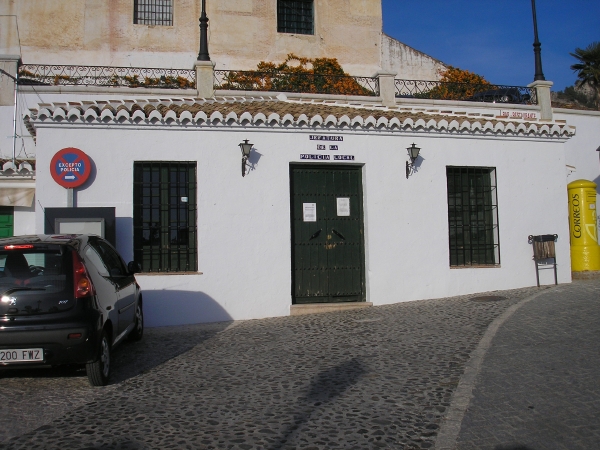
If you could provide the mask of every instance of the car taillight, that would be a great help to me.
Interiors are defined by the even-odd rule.
[[[4,250],[11,250],[26,249],[30,249],[34,248],[34,246],[29,244],[25,244],[21,245],[8,245],[4,246]]]
[[[84,264],[81,258],[76,251],[72,251],[73,259],[74,281],[74,294],[75,298],[83,298],[94,294],[94,288],[91,280],[88,275]]]

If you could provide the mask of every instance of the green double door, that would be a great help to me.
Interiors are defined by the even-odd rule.
[[[0,206],[0,238],[12,237],[14,232],[14,208],[12,207]]]
[[[348,166],[327,165],[306,165],[290,166],[291,194],[292,262],[293,304],[318,303],[353,302],[365,301],[364,238],[362,191],[362,171],[360,167]]]

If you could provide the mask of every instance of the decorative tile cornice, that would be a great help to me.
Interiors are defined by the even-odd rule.
[[[25,119],[27,125],[35,134],[35,127],[48,123],[59,124],[63,123],[91,126],[97,124],[119,126],[152,126],[209,128],[244,127],[320,130],[343,130],[356,131],[381,130],[391,132],[426,132],[430,133],[535,137],[540,138],[568,138],[575,134],[575,128],[562,121],[547,122],[534,120],[511,119],[493,114],[477,114],[461,111],[395,107],[389,108],[346,102],[290,100],[281,95],[277,97],[258,98],[228,97],[205,99],[162,99],[94,101],[39,104],[37,108],[31,109]]]
[[[35,178],[36,172],[36,161],[33,159],[18,159],[14,161],[10,159],[0,159],[0,178],[4,179],[25,180]]]

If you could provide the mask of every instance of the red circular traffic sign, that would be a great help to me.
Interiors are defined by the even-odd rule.
[[[88,156],[82,151],[76,148],[69,147],[62,149],[55,154],[51,161],[50,168],[51,175],[56,182],[63,187],[68,188],[73,188],[81,186],[89,178],[91,171],[91,163]]]

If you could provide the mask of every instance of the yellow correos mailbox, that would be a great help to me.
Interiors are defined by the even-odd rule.
[[[596,219],[597,215],[596,210],[596,183],[586,180],[578,180],[568,183],[570,240],[572,272],[595,271],[600,271],[600,246],[598,243],[598,236]]]

